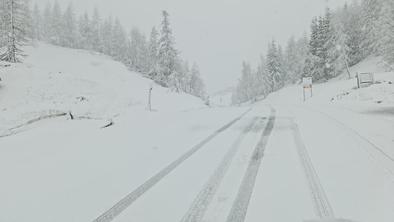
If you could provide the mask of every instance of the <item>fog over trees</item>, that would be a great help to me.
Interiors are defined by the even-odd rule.
[[[200,97],[205,97],[205,87],[200,75],[199,68],[195,63],[191,68],[188,62],[183,59],[180,52],[176,48],[175,38],[171,29],[170,14],[166,11],[162,12],[162,22],[158,28],[154,27],[148,37],[137,28],[133,28],[129,31],[124,28],[117,17],[111,17],[103,18],[96,8],[91,15],[87,11],[81,15],[77,15],[71,3],[63,10],[56,0],[53,5],[49,3],[42,9],[37,6],[31,7],[28,0],[0,0],[0,60],[13,63],[23,61],[23,46],[37,41],[41,41],[64,47],[87,50],[105,54],[124,64],[130,69],[142,74],[163,86],[178,92],[185,92]]]
[[[274,40],[268,44],[268,50],[262,57],[261,61],[256,68],[251,68],[247,62],[243,63],[242,76],[233,95],[233,103],[239,103],[266,96],[270,93],[278,90],[287,84],[300,82],[302,77],[312,76],[314,81],[325,81],[339,75],[355,64],[370,56],[381,56],[388,66],[394,64],[394,0],[361,0],[346,4],[342,8],[332,11],[327,8],[325,14],[312,19],[309,33],[305,34],[300,38],[291,37],[284,48]],[[258,87],[258,90],[250,89],[250,87]]]

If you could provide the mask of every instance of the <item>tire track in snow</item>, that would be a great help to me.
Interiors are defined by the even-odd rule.
[[[193,147],[187,152],[171,163],[141,185],[133,191],[119,201],[108,210],[92,221],[94,222],[109,222],[119,215],[132,204],[141,196],[155,185],[185,161],[202,148],[215,137],[229,128],[243,117],[253,109],[250,109],[245,112],[233,120],[222,127]]]
[[[294,139],[299,157],[308,183],[310,192],[313,200],[314,209],[316,215],[323,219],[334,218],[334,213],[331,205],[322,186],[319,178],[313,165],[309,155],[306,147],[303,141],[297,124],[292,120],[292,128]]]
[[[369,147],[377,151],[383,157],[392,163],[394,163],[394,157],[385,152],[383,149],[378,146],[362,135],[354,129],[348,126],[342,122],[328,114],[324,112],[314,109],[301,107],[304,109],[321,114],[322,115],[336,123],[343,129],[354,135],[358,138],[360,139],[360,141],[367,145]],[[394,172],[386,167],[385,167],[388,172],[393,176],[394,176]],[[376,159],[375,155],[369,154],[374,158]],[[376,161],[380,162],[377,160],[376,160]]]
[[[274,125],[276,117],[276,111],[271,107],[271,113],[267,124],[262,134],[261,138],[254,151],[250,160],[249,164],[242,181],[236,198],[231,209],[226,221],[229,222],[243,222],[245,219],[249,204],[251,196],[253,192],[257,175],[262,161],[268,140],[273,130]]]
[[[1,134],[0,133],[0,138],[2,138],[12,136],[17,134],[21,132],[23,132],[23,128],[28,126],[39,122],[45,120],[57,118],[66,116],[69,115],[65,112],[55,111],[55,112],[37,117],[27,121],[25,123],[21,124],[20,124],[9,129],[7,129],[7,133]]]
[[[227,152],[223,158],[221,162],[204,187],[199,193],[193,202],[191,206],[187,212],[182,219],[181,222],[198,222],[202,220],[208,208],[208,207],[221,184],[224,177],[228,171],[230,166],[234,159],[240,147],[241,143],[245,137],[247,135],[253,130],[258,128],[263,122],[259,117],[255,117],[240,134]]]

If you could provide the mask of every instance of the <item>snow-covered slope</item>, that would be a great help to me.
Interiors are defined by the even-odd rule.
[[[0,75],[3,80],[0,87],[0,129],[9,129],[41,116],[46,116],[71,111],[74,115],[102,119],[108,119],[125,112],[131,112],[135,110],[142,110],[146,108],[148,99],[148,90],[150,85],[154,85],[153,94],[153,109],[161,111],[178,110],[187,110],[204,107],[202,101],[189,95],[173,93],[166,89],[154,84],[148,79],[142,78],[139,74],[128,71],[125,66],[102,55],[93,54],[85,51],[68,49],[44,44],[40,44],[36,47],[26,47],[27,56],[23,63],[2,69]]]
[[[306,92],[307,99],[306,103],[340,103],[344,100],[346,104],[356,105],[355,104],[371,106],[373,104],[377,103],[381,106],[390,106],[394,104],[394,72],[385,72],[385,70],[382,66],[379,58],[369,58],[353,67],[351,69],[352,78],[348,79],[347,72],[337,78],[324,83],[314,84],[313,89],[313,97],[309,99],[310,91]],[[296,103],[303,103],[303,91],[301,85],[291,85],[269,96],[270,99],[277,102]],[[355,77],[355,73],[362,73],[365,72],[374,72],[376,84],[369,86],[364,86],[360,89],[357,88],[357,81]]]

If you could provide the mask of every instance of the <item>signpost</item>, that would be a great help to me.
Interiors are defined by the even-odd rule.
[[[304,103],[306,100],[306,92],[309,88],[310,92],[310,97],[314,96],[313,95],[313,81],[312,77],[304,77],[302,81],[303,85],[303,93]]]
[[[357,84],[358,88],[360,88],[362,84],[373,84],[374,82],[374,74],[372,73],[357,73]]]
[[[152,83],[149,87],[148,100],[148,105],[147,107],[149,111],[152,111],[152,99],[151,101],[152,94],[153,86]]]

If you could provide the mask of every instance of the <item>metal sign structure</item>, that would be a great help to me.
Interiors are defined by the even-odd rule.
[[[374,74],[372,73],[357,73],[357,84],[358,88],[360,88],[362,84],[373,84],[375,82],[374,79]]]
[[[303,98],[305,102],[306,100],[306,91],[309,90],[310,92],[310,97],[314,96],[313,95],[313,81],[312,77],[305,77],[302,79],[303,89]]]

